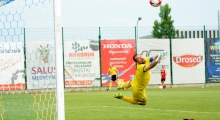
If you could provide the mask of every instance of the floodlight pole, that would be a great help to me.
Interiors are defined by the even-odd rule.
[[[137,25],[137,33],[136,31],[137,35],[136,38],[137,36],[136,40],[139,39],[138,36],[138,22],[143,18],[139,17],[138,16]]]

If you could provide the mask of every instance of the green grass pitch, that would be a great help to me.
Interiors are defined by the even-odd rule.
[[[81,92],[65,93],[65,112],[67,120],[180,120],[193,118],[196,120],[216,120],[220,119],[220,87],[207,87],[205,88],[168,88],[163,90],[159,89],[147,89],[148,103],[146,106],[142,106],[134,105],[118,99],[113,98],[113,93],[121,93],[127,96],[131,96],[131,90],[110,91],[110,92],[105,91]]]
[[[131,90],[109,91],[100,91],[78,92],[69,92],[65,93],[65,119],[68,120],[180,120],[194,118],[194,120],[220,120],[220,87],[211,87],[201,88],[168,88],[163,90],[159,89],[147,89],[148,102],[146,106],[134,105],[118,99],[113,98],[113,94],[117,93],[121,93],[127,96],[131,96]],[[42,120],[39,118],[43,118],[43,120],[54,120],[56,114],[50,114],[55,112],[56,108],[56,102],[55,98],[54,93],[42,93],[40,94],[8,94],[10,95],[1,94],[0,105],[0,114],[1,120]],[[47,108],[53,108],[48,110]]]

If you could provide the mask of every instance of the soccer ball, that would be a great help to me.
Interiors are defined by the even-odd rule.
[[[156,7],[160,6],[162,2],[162,0],[150,0],[150,2],[151,6]]]

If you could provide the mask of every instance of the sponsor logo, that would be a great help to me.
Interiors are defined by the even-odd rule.
[[[2,47],[0,47],[0,53],[21,53],[21,49],[17,48],[18,49],[2,49]]]
[[[76,57],[80,58],[85,57],[94,57],[95,55],[95,53],[93,52],[87,52],[84,50],[88,50],[88,46],[81,46],[81,44],[77,42],[73,42],[75,43],[72,43],[72,49],[75,51],[73,53],[69,53],[69,57]]]
[[[103,44],[103,48],[133,48],[131,44]]]
[[[48,63],[49,63],[49,58],[50,52],[52,49],[50,45],[48,43],[46,46],[40,45],[39,49],[38,47],[37,50],[39,54],[38,59],[40,59],[41,63],[45,63],[43,64]]]
[[[210,50],[220,51],[220,46],[210,46]]]
[[[75,53],[79,51],[83,51],[89,48],[87,47],[89,46],[81,46],[79,43],[75,42],[73,43],[72,44],[72,49],[75,50]]]
[[[180,56],[175,56],[173,57],[173,61],[177,64],[183,67],[193,67],[199,64],[203,60],[203,56],[197,55],[199,56],[195,55],[188,54]]]

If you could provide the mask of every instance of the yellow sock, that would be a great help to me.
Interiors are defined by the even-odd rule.
[[[130,81],[128,81],[124,83],[117,88],[119,88],[123,89],[124,88],[130,88],[131,86],[131,85]]]
[[[109,86],[109,90],[111,90],[112,85],[112,81],[110,81]]]

